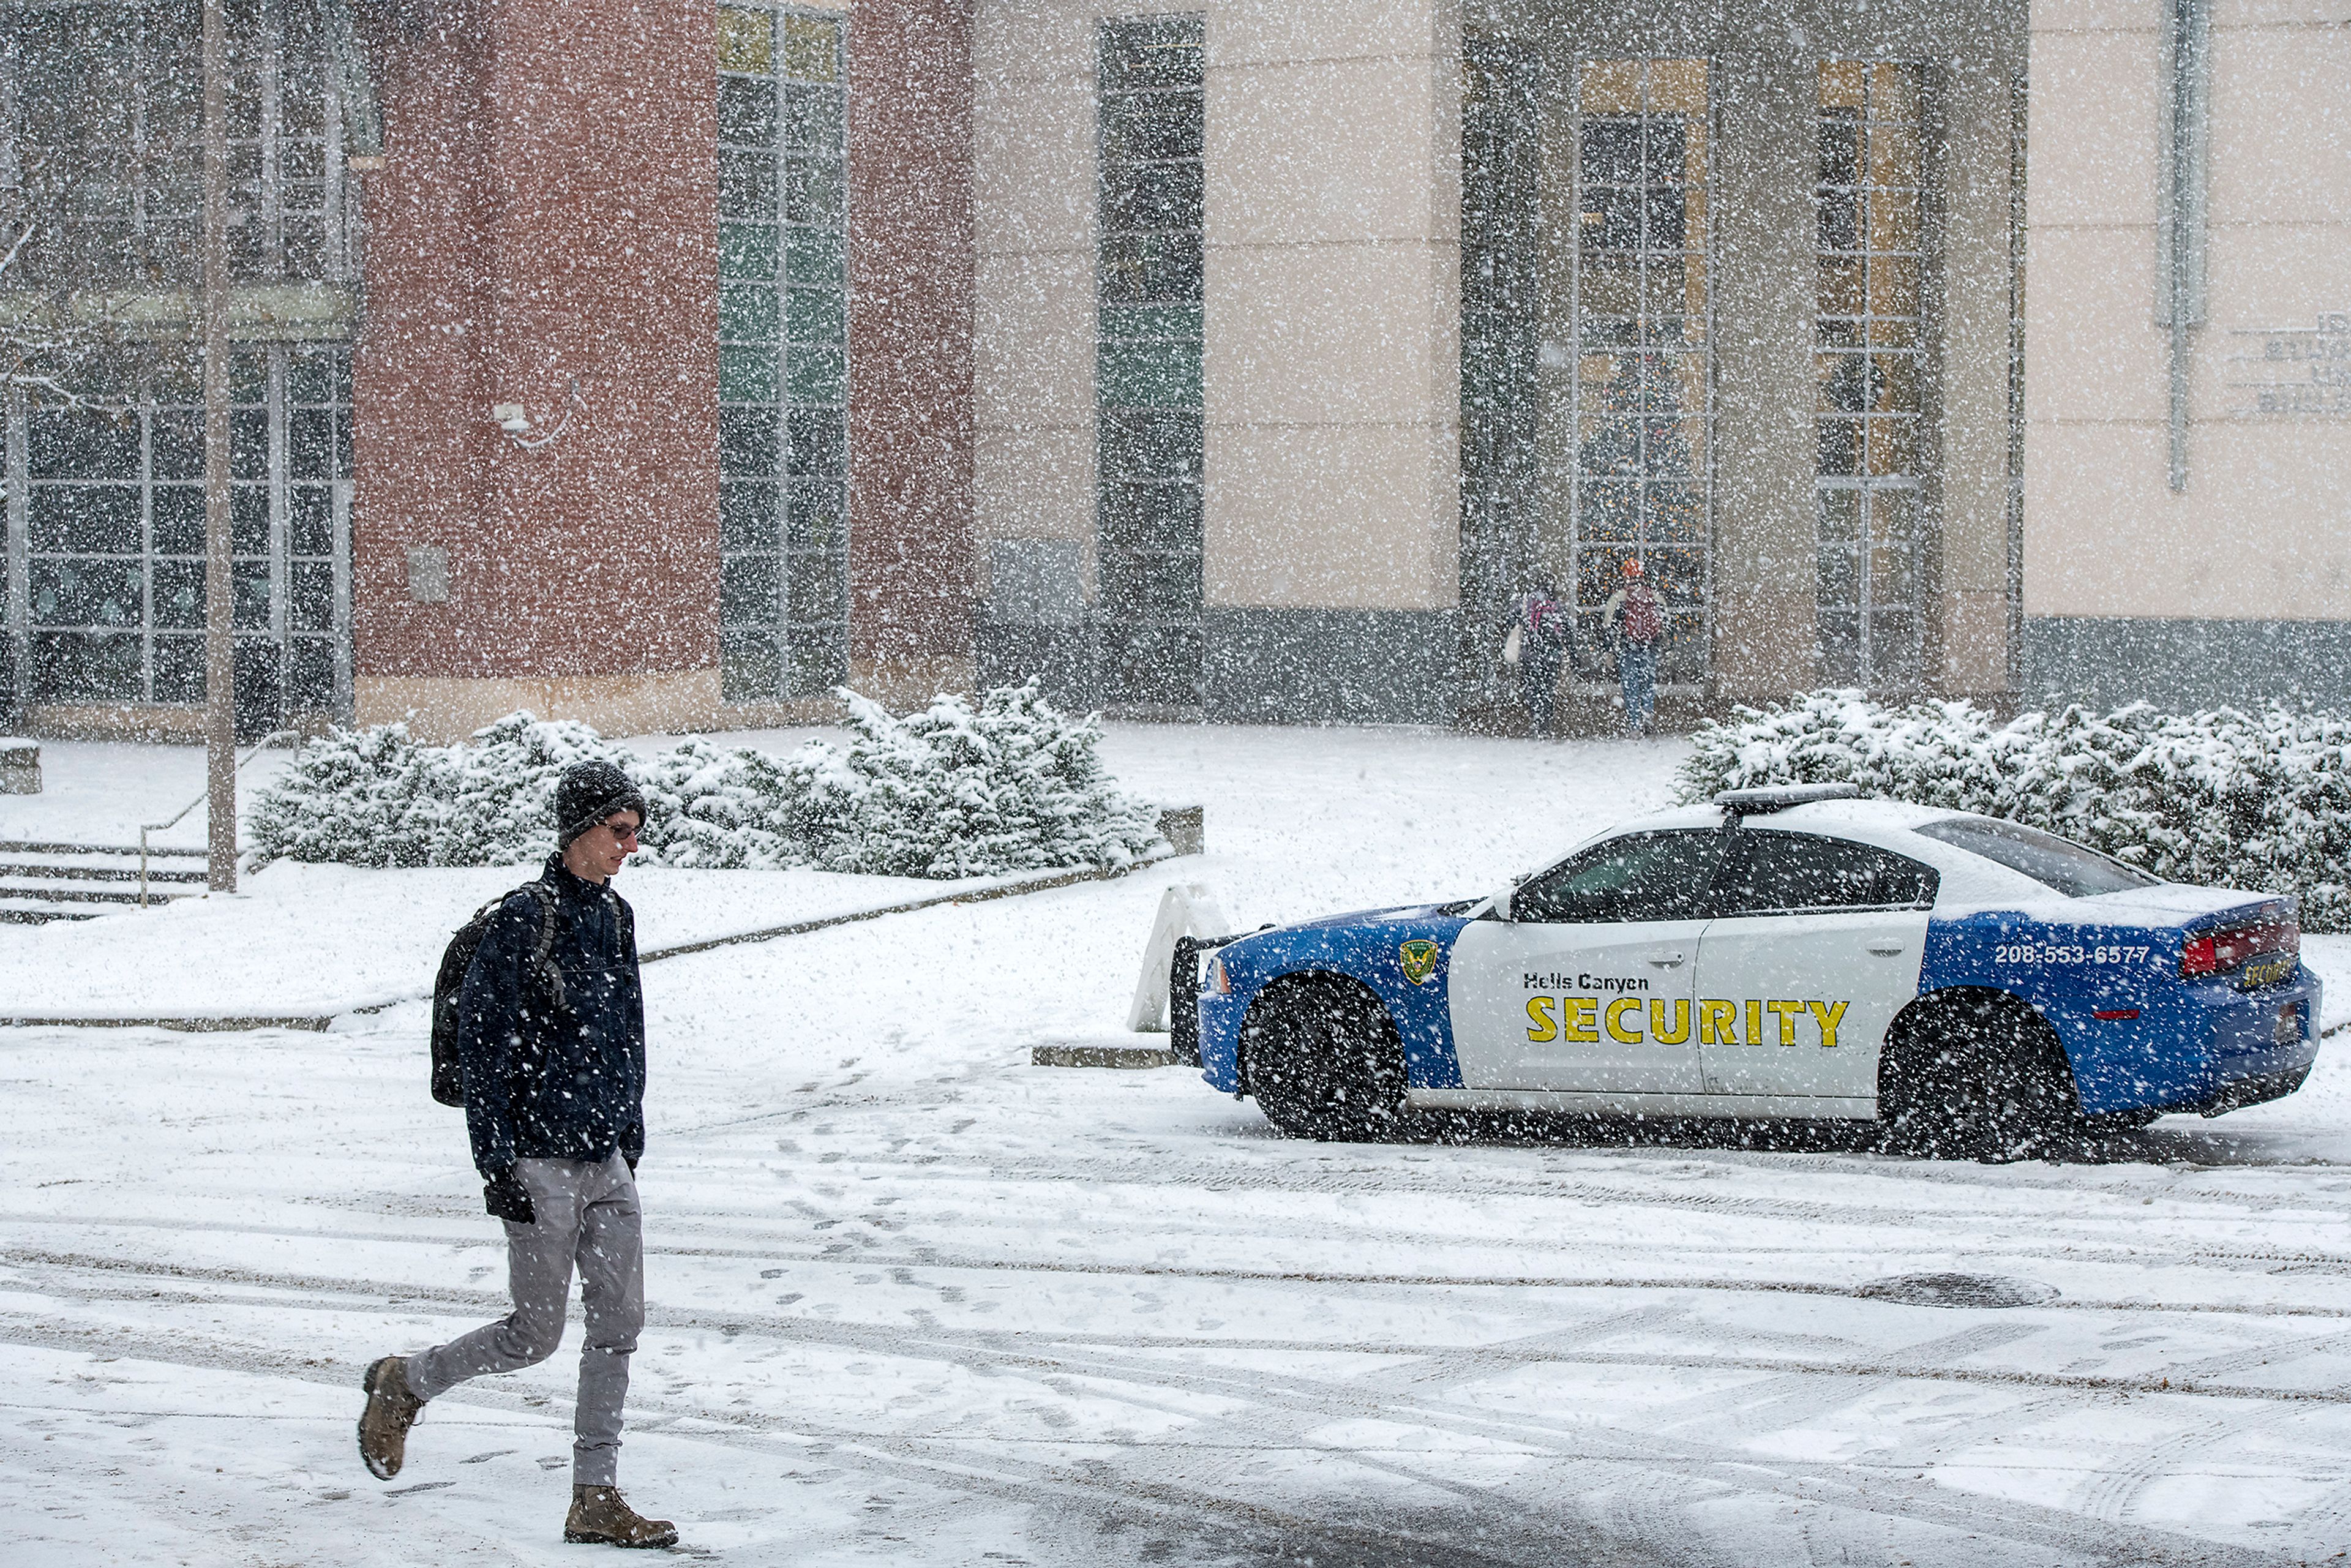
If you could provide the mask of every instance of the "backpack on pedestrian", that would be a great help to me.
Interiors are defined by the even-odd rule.
[[[464,1107],[465,1100],[459,1049],[460,1005],[465,978],[492,916],[517,892],[531,894],[539,913],[539,928],[529,969],[544,978],[556,1008],[567,1005],[560,969],[550,960],[558,923],[557,894],[543,879],[528,883],[484,904],[451,938],[444,950],[434,989],[431,1033],[431,1092],[434,1101],[445,1106]]]
[[[1660,606],[1655,593],[1643,583],[1635,581],[1625,589],[1621,621],[1622,635],[1625,643],[1644,646],[1653,644],[1660,639],[1664,630]]]

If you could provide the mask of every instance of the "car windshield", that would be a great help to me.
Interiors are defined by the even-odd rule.
[[[2064,895],[2076,898],[2159,885],[2160,880],[2086,847],[2028,826],[1987,818],[1956,817],[1924,824],[1914,830],[1921,835],[1977,854],[2025,875]]]

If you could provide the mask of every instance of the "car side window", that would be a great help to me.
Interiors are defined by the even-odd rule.
[[[1704,917],[1707,891],[1721,855],[1723,834],[1714,830],[1633,833],[1593,847],[1521,886],[1511,898],[1511,916],[1520,922],[1550,924],[1679,920]]]
[[[1728,834],[1729,848],[1716,881],[1713,914],[1721,916],[1762,915],[1863,908],[1920,908],[1931,906],[1938,885],[1938,873],[1922,862],[1873,846],[1815,835],[1741,828]]]

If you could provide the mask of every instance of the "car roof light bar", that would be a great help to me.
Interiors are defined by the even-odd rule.
[[[1863,790],[1851,782],[1758,787],[1720,791],[1712,800],[1723,810],[1725,826],[1734,826],[1746,816],[1767,814],[1813,802],[1863,798]]]

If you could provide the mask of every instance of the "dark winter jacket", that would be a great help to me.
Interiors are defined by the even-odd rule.
[[[468,1127],[476,1167],[487,1177],[527,1157],[601,1161],[617,1150],[633,1165],[643,1150],[643,1095],[645,1072],[643,1008],[632,917],[617,893],[575,875],[552,856],[543,878],[559,891],[557,929],[550,956],[561,973],[566,1005],[557,1008],[544,977],[528,973],[540,930],[539,904],[528,892],[517,891],[492,915],[465,977],[460,1002],[459,1053],[465,1082]]]
[[[1556,663],[1566,647],[1572,622],[1568,612],[1557,599],[1537,590],[1519,596],[1503,625],[1505,632],[1514,624],[1521,630],[1521,663]]]

